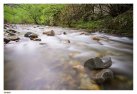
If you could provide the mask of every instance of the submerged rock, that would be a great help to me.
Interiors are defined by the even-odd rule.
[[[79,89],[86,90],[100,90],[100,87],[92,80],[87,76],[89,75],[83,74],[85,75],[81,75],[80,80],[80,84]]]
[[[47,45],[47,43],[38,43],[41,45]]]
[[[79,64],[80,65],[77,65],[73,66],[73,68],[76,72],[76,74],[78,77],[80,81],[79,82],[80,86],[79,84],[79,89],[86,90],[99,90],[100,88],[96,83],[96,82],[91,79],[90,78],[86,73],[86,72],[83,66]]]
[[[42,33],[48,36],[54,36],[55,34],[56,33],[52,30],[50,31],[46,32],[48,31],[44,32]]]
[[[105,88],[111,90],[133,90],[133,79],[127,77],[123,75],[115,75],[113,80],[110,81],[104,84]]]
[[[74,70],[80,73],[84,73],[85,71],[83,66],[79,64],[75,65],[73,67]]]
[[[70,43],[70,40],[63,40],[61,41],[65,44]]]

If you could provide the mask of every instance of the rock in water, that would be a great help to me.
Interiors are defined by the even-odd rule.
[[[29,37],[30,38],[38,38],[38,35],[33,33],[34,34],[30,34]]]
[[[84,74],[85,75],[81,75],[80,80],[80,85],[79,89],[86,90],[99,90],[100,88],[97,84],[88,77],[88,75]]]
[[[4,24],[4,29],[10,28],[9,27],[9,25],[8,24]]]
[[[4,38],[4,43],[6,44],[10,42],[10,40],[6,38]]]
[[[11,41],[19,41],[21,39],[17,36],[10,36],[9,39]]]
[[[8,36],[3,39],[6,41],[8,40],[13,41],[17,41],[21,39],[17,36]]]
[[[112,64],[111,57],[109,60],[105,62],[104,62],[98,57],[94,57],[96,58],[92,58],[88,60],[84,63],[84,67],[90,69],[88,70],[99,69],[109,68]]]
[[[45,43],[38,43],[41,45],[48,45]]]
[[[32,32],[28,32],[23,36],[26,37],[27,37],[31,39],[32,41],[34,38],[38,38],[38,35]]]
[[[95,69],[100,69],[104,68],[104,65],[101,59],[97,57],[96,58],[92,58],[88,60],[84,63],[84,67],[90,69],[90,70]]]
[[[10,29],[4,32],[8,33],[8,35],[13,36],[14,36],[18,33],[20,33],[14,30]]]
[[[86,32],[81,32],[80,35],[88,35],[88,33]]]
[[[80,81],[79,83],[80,83],[79,89],[86,90],[98,90],[101,88],[95,83],[96,82],[91,79],[90,78],[86,73],[83,66],[81,65],[76,65],[74,66],[73,67],[74,71],[75,70]]]
[[[33,41],[41,41],[41,39],[39,38],[34,38]]]
[[[73,69],[78,72],[80,73],[84,73],[85,71],[83,66],[78,64],[78,65],[73,66]]]
[[[107,60],[104,64],[104,68],[108,68],[111,67],[112,63],[111,57],[110,59],[109,57],[108,62]]]
[[[65,35],[68,33],[64,32],[62,33]]]
[[[70,43],[70,40],[64,40],[61,42],[65,43],[63,44]]]
[[[32,35],[32,32],[28,32],[23,36],[25,37],[29,37],[30,35],[31,33]]]
[[[51,31],[45,32],[42,33],[45,34],[48,36],[54,36],[55,34],[55,33],[52,29]]]
[[[100,41],[100,38],[97,36],[93,36],[92,39],[98,41]]]
[[[12,29],[8,30],[8,31],[13,33],[17,33],[18,32]]]
[[[84,67],[90,70],[90,75],[89,73],[90,78],[98,83],[102,83],[108,80],[113,78],[113,73],[110,69],[106,69],[109,68],[112,64],[111,58],[109,58],[109,60],[105,62],[104,62],[98,57],[94,58],[92,58],[85,62]]]
[[[113,72],[109,69],[103,69],[101,70],[94,70],[89,74],[90,78],[98,83],[102,83],[108,80],[111,80],[113,77]]]

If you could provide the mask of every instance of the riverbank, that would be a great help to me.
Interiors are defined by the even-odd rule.
[[[110,34],[116,35],[120,36],[133,38],[133,12],[134,11],[130,10],[126,12],[122,13],[124,14],[117,15],[119,16],[112,18],[114,17],[107,16],[101,19],[89,21],[86,22],[82,21],[75,22],[68,26],[69,25],[61,25],[61,26],[80,29],[85,29],[86,31],[91,33],[96,32],[96,31],[105,33]]]

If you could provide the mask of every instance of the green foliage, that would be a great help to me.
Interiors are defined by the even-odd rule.
[[[100,20],[96,21],[90,21],[86,22],[82,21],[79,22],[74,24],[73,26],[77,28],[86,29],[91,29],[89,30],[94,29],[102,28],[102,21]]]
[[[28,16],[26,11],[21,8],[17,6],[13,7],[5,5],[4,6],[4,21],[10,23],[31,23],[31,20],[29,18],[29,16]]]
[[[128,36],[132,37],[133,35],[133,11],[132,10],[128,10],[128,11],[121,14],[116,17],[113,18],[109,16],[110,17],[106,17],[103,23],[104,23],[104,28],[109,29],[109,32],[107,33],[111,33],[121,35]]]
[[[13,6],[8,5],[4,5],[4,20],[5,22],[14,23],[28,23],[41,24],[45,24],[49,25],[52,24],[53,20],[54,20],[54,16],[64,7],[64,5],[58,4],[59,5],[53,4],[55,5],[49,4],[46,5],[42,4],[22,4],[20,5],[11,5]]]
[[[131,4],[65,4],[67,5],[61,4],[7,4],[9,5],[4,5],[4,22],[7,23],[23,23],[36,24],[51,25],[55,26],[55,25],[71,27],[77,28],[88,29],[91,31],[94,29],[105,29],[107,33],[112,33],[122,35],[127,35],[132,36],[133,26],[133,5]]]

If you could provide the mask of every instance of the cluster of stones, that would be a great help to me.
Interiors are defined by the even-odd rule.
[[[111,67],[112,63],[111,58],[109,58],[109,60],[105,62],[101,61],[103,60],[98,57],[94,57],[96,58],[92,58],[88,60],[84,63],[84,68],[88,69],[88,70],[92,72],[89,74],[90,78],[94,80],[98,83],[100,83],[104,82],[113,78],[113,71],[112,73],[111,69],[108,68]]]

